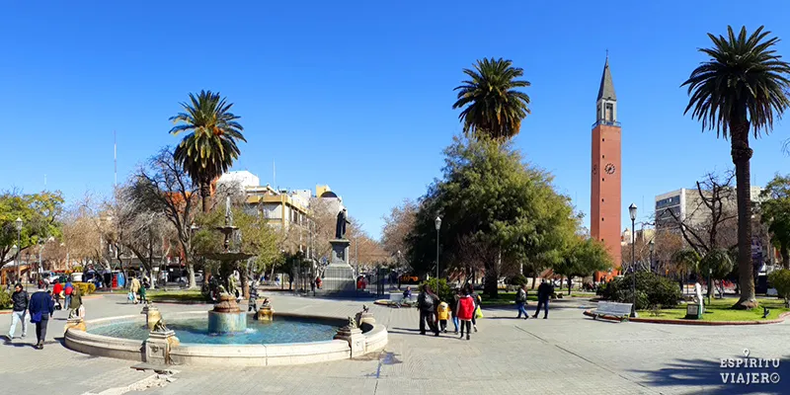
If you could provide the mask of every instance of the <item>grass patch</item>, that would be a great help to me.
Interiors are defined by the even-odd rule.
[[[207,300],[199,290],[186,290],[182,291],[155,291],[147,292],[146,296],[150,301],[157,302],[206,302]]]
[[[710,305],[705,305],[705,311],[702,317],[702,321],[728,322],[726,321],[762,321],[763,309],[759,308],[751,310],[735,310],[730,308],[737,302],[738,298],[725,298],[723,299],[712,299]],[[653,311],[647,310],[638,311],[641,318],[662,319],[685,319],[686,311],[685,305],[681,305],[676,308],[658,310],[658,315],[655,315]],[[790,310],[784,306],[784,302],[779,299],[759,299],[760,306],[769,308],[770,313],[766,320],[777,319],[779,315]]]

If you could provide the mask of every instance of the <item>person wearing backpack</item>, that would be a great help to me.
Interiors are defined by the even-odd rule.
[[[524,283],[520,289],[517,292],[515,300],[518,312],[517,319],[520,319],[523,313],[525,320],[529,318],[529,314],[526,310],[527,296],[527,287]]]
[[[439,330],[436,324],[436,311],[438,299],[431,291],[431,287],[426,283],[418,297],[418,305],[420,317],[419,330],[420,328],[420,334],[426,335],[425,324],[427,320],[430,331],[434,332],[435,336],[439,336]]]
[[[66,308],[71,305],[72,295],[74,288],[70,278],[68,278],[66,283],[64,287],[63,292],[65,296],[64,306],[66,306]]]

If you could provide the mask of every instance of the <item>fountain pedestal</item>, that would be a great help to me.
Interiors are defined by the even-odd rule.
[[[260,321],[271,321],[273,320],[273,316],[274,310],[270,307],[272,306],[261,306],[258,311],[257,314],[257,319]]]
[[[69,329],[73,328],[73,329],[82,331],[86,331],[86,324],[85,324],[83,319],[78,317],[74,317],[68,319],[66,324],[64,328],[64,334]]]
[[[144,362],[154,365],[163,365],[170,364],[170,351],[179,345],[179,341],[174,331],[166,329],[162,331],[153,331],[149,332],[149,338],[145,341],[144,356]]]
[[[218,303],[214,305],[214,309],[208,312],[208,329],[209,333],[218,334],[227,333],[244,332],[247,328],[247,315],[239,309],[234,296],[227,294],[222,294],[219,299]]]
[[[355,326],[345,326],[347,327],[340,328],[334,338],[334,339],[347,341],[351,350],[351,359],[365,354],[365,337],[360,329]]]

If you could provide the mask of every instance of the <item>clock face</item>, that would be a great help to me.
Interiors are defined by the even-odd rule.
[[[616,170],[615,166],[611,163],[609,163],[605,166],[605,170],[607,174],[614,174]]]

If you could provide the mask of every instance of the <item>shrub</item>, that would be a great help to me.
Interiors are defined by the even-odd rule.
[[[523,275],[521,274],[517,274],[517,275],[507,278],[506,284],[520,287],[527,284],[529,280]]]
[[[81,295],[88,295],[94,293],[96,289],[96,287],[94,283],[79,282],[74,282],[73,285],[79,288]]]
[[[768,276],[768,280],[777,291],[779,297],[784,298],[786,304],[790,299],[790,270],[786,269],[779,270],[772,271]]]
[[[11,298],[11,294],[4,289],[0,289],[0,309],[9,309],[11,308],[13,303]]]
[[[431,287],[432,291],[443,301],[449,303],[454,300],[454,295],[453,291],[445,279],[439,279],[437,283],[437,278],[433,278],[425,282],[421,286],[421,287],[427,284]]]
[[[680,290],[674,282],[668,279],[651,272],[638,272],[636,276],[637,304],[637,309],[643,310],[659,304],[665,308],[671,308],[677,305],[682,296]],[[632,292],[633,284],[633,274],[614,279],[598,289],[597,293],[604,299],[625,303],[633,303],[633,296]],[[643,294],[646,300],[641,300]]]

